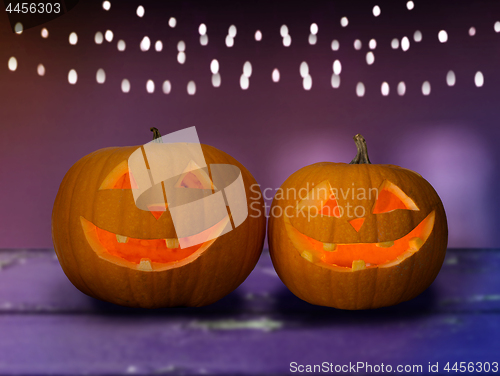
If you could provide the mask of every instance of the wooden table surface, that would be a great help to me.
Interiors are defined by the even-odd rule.
[[[274,271],[268,253],[264,252],[254,271],[238,289],[220,301],[208,307],[149,310],[124,308],[96,300],[79,292],[65,277],[52,249],[0,249],[0,374],[44,375],[97,374],[159,374],[274,375],[291,374],[291,362],[301,365],[329,363],[339,366],[361,362],[373,365],[392,365],[394,374],[397,365],[422,365],[425,375],[429,363],[439,365],[439,374],[456,374],[461,372],[443,370],[446,363],[463,362],[500,362],[500,249],[449,249],[441,272],[431,287],[414,300],[392,307],[368,311],[346,311],[314,306],[300,300],[287,290]]]

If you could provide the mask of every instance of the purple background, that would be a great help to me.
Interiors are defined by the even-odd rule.
[[[20,36],[12,33],[6,14],[0,14],[0,247],[51,247],[50,219],[53,202],[63,175],[78,159],[99,148],[143,144],[151,140],[150,126],[155,126],[164,134],[195,125],[201,141],[230,153],[250,170],[262,187],[277,188],[293,171],[317,161],[350,161],[356,152],[351,136],[361,132],[367,139],[372,162],[397,164],[418,171],[438,190],[448,215],[451,247],[499,247],[500,243],[495,233],[500,201],[497,194],[499,149],[498,105],[500,38],[493,25],[500,17],[500,2],[415,2],[415,9],[408,11],[406,1],[350,2],[323,1],[305,2],[217,2],[217,8],[209,2],[179,1],[111,1],[111,11],[103,11],[100,1],[83,0],[66,15],[44,25],[25,30]],[[308,62],[313,82],[312,90],[304,91],[298,67],[303,60]],[[238,87],[243,65],[248,59],[254,67],[248,91]],[[340,89],[331,88],[332,62],[338,58],[342,64]],[[222,87],[211,86],[210,60],[219,59]],[[112,43],[94,44],[94,34],[109,29],[115,34]],[[390,49],[392,38],[410,37],[410,50]],[[238,26],[234,46],[228,49],[223,41],[231,24]],[[285,49],[279,31],[281,24],[288,24],[293,43]],[[365,59],[371,37],[377,40],[374,65],[367,65]],[[177,64],[177,41],[185,40],[187,60],[184,65]],[[197,27],[204,21],[208,28],[209,44],[201,47]],[[310,46],[307,41],[311,22],[319,24],[318,43]],[[154,45],[146,53],[139,49],[140,40],[147,34]],[[131,80],[131,93],[123,94],[119,86],[123,77]],[[458,80],[453,88],[446,85],[447,70],[453,70]],[[69,85],[67,78],[70,68],[79,72],[77,85]],[[99,67],[106,71],[106,82],[100,86],[94,78]],[[479,89],[474,84],[475,72],[482,71],[486,83]],[[19,65],[15,73],[7,69],[9,57],[16,56]],[[363,98],[356,97],[355,86],[361,80],[367,91]],[[407,92],[400,98],[395,90],[398,81],[406,82]],[[162,94],[161,84],[166,78],[172,82],[172,93]],[[427,80],[432,84],[431,94],[423,97],[420,86]],[[188,81],[196,81],[196,94],[190,97],[185,89]],[[441,29],[448,31],[448,43],[441,44],[436,36]],[[379,89],[384,80],[390,84],[390,95],[384,98]],[[146,92],[146,80],[153,79],[157,89],[152,95]],[[281,81],[273,84],[270,74],[274,68],[280,69]],[[78,34],[78,45],[69,45],[68,36],[73,31]],[[134,12],[140,3],[147,9],[143,19]],[[416,29],[422,32],[423,40],[416,44],[412,37]],[[126,52],[117,51],[118,39],[126,40]],[[163,40],[163,52],[155,52],[154,41]],[[37,64],[45,65],[46,76],[37,76]],[[382,15],[374,18],[371,8],[378,3]],[[332,39],[340,41],[339,52],[330,50]],[[339,18],[347,15],[350,24],[342,29]],[[262,42],[253,40],[257,28],[263,32]],[[363,42],[361,51],[352,47],[356,37]],[[48,39],[40,37],[42,26],[50,30]],[[177,28],[168,27],[168,18],[177,18]],[[478,31],[472,38],[467,32],[472,25]]]

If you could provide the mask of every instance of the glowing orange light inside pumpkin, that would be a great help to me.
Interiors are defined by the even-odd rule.
[[[358,233],[363,224],[365,220],[365,218],[357,218],[355,219],[349,221],[349,222]]]
[[[305,197],[303,197],[297,206],[297,210],[318,210],[322,215],[329,216],[340,217],[341,213],[337,201],[330,184],[327,180],[325,180],[310,190]]]
[[[152,204],[147,206],[149,211],[151,212],[154,217],[158,220],[161,216],[166,210],[167,206],[165,203],[159,203],[157,204]]]
[[[184,244],[189,244],[191,239],[191,244],[197,244],[189,247],[180,248],[178,239],[141,239],[122,236],[100,228],[91,222],[80,216],[80,218],[83,230],[87,240],[93,249],[100,255],[110,254],[126,261],[139,264],[142,259],[147,259],[154,263],[173,263],[185,259],[200,250],[208,248],[216,239],[227,224],[228,218],[224,219],[208,229],[200,233],[188,238],[184,238]],[[169,247],[171,241],[174,246]]]
[[[378,197],[373,210],[373,214],[377,214],[390,212],[394,210],[400,209],[415,210],[419,210],[418,208],[411,198],[410,198],[398,187],[394,184],[386,180],[385,180],[379,189]]]
[[[129,172],[127,172],[120,177],[118,179],[111,189],[137,189],[138,187],[132,175],[129,174]]]
[[[285,216],[285,224],[288,235],[295,248],[301,252],[302,256],[312,262],[321,262],[330,265],[347,268],[351,268],[355,260],[364,260],[366,267],[384,266],[388,266],[392,263],[398,263],[418,250],[426,241],[433,229],[435,217],[435,212],[433,211],[410,232],[406,235],[394,241],[381,243],[358,243],[336,244],[324,243],[309,237],[294,228],[287,216]]]
[[[323,206],[320,212],[323,215],[329,216],[333,216],[339,218],[341,217],[340,210],[336,199],[334,195],[332,194],[329,199]]]
[[[190,162],[183,172],[174,187],[181,188],[208,189],[215,189],[215,188],[210,178],[205,170],[200,168],[194,161],[190,161]]]
[[[128,165],[126,161],[123,161],[112,170],[106,177],[100,186],[99,190],[110,189],[134,189],[138,188],[137,184],[134,178],[129,173]]]

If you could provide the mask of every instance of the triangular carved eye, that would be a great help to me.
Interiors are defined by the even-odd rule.
[[[99,190],[110,189],[134,189],[138,188],[138,187],[133,177],[129,172],[127,161],[123,161],[112,170],[106,177],[100,186]]]
[[[305,210],[309,211],[313,210],[318,211],[323,215],[328,216],[340,217],[341,215],[336,198],[329,182],[326,180],[316,186],[312,188],[302,200],[298,203],[297,208],[299,210]]]
[[[216,189],[209,176],[205,169],[201,169],[194,161],[190,161],[188,165],[173,187],[180,188],[205,189]]]
[[[377,214],[390,212],[398,209],[413,210],[419,210],[414,201],[403,192],[399,187],[387,180],[385,180],[379,189],[377,200],[374,206],[373,210],[373,214]]]

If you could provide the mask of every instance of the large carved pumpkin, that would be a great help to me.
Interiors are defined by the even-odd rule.
[[[219,223],[206,231],[212,232],[196,245],[184,247],[180,246],[168,205],[144,211],[136,206],[132,192],[134,180],[129,177],[128,159],[140,146],[101,149],[84,157],[72,166],[63,179],[56,198],[52,215],[52,235],[56,253],[63,270],[72,283],[83,292],[93,297],[124,306],[152,308],[174,306],[202,306],[215,302],[229,293],[242,283],[256,265],[262,250],[265,233],[265,216],[247,216],[243,222],[229,232],[222,234],[222,228],[229,223]],[[207,165],[219,164],[237,166],[241,172],[248,207],[263,206],[255,180],[245,167],[229,155],[211,146],[201,145]],[[194,174],[187,174],[178,189],[184,189],[190,185],[207,184],[211,187],[210,176],[201,177]]]
[[[271,258],[278,275],[287,287],[298,297],[313,304],[352,310],[374,308],[392,305],[411,299],[423,292],[433,281],[441,268],[445,255],[447,243],[447,222],[442,202],[431,185],[417,173],[397,166],[371,164],[368,158],[365,140],[359,134],[355,138],[359,153],[350,164],[322,162],[305,167],[290,176],[277,192],[271,208],[268,235]]]

